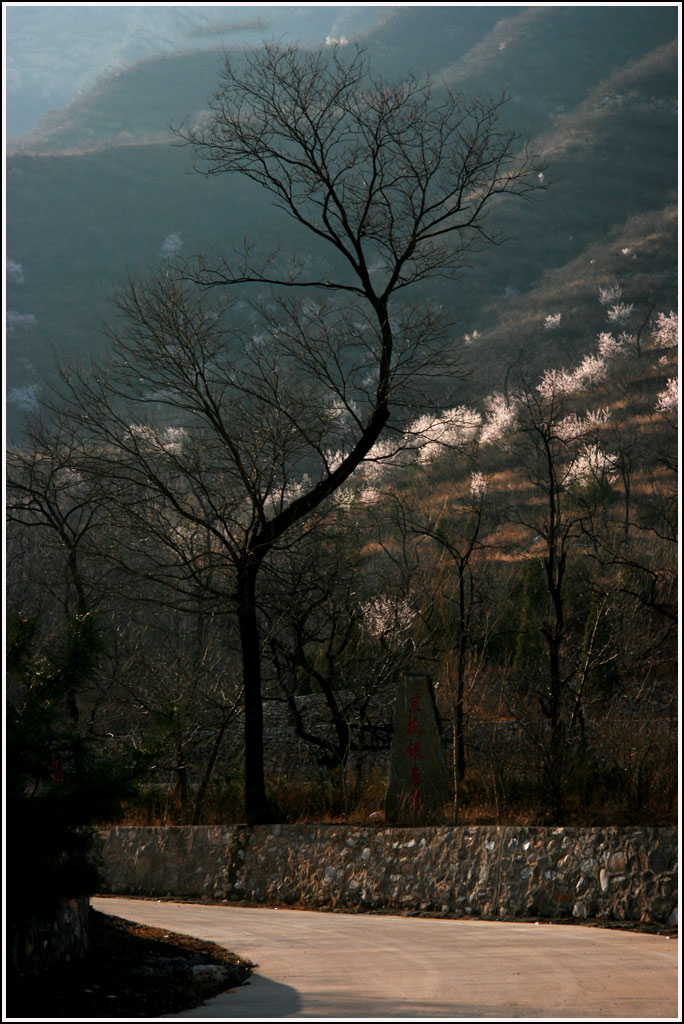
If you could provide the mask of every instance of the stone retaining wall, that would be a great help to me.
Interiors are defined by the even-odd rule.
[[[108,891],[112,894],[215,899],[279,905],[302,903],[319,908],[437,912],[447,915],[493,918],[535,917],[542,918],[575,917],[677,923],[677,830],[673,828],[533,828],[488,826],[466,827],[385,828],[326,825],[275,825],[256,827],[115,827],[98,833]]]

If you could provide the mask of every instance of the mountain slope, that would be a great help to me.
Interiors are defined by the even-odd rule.
[[[534,362],[558,363],[583,352],[589,324],[581,318],[592,309],[598,284],[615,275],[638,305],[652,294],[660,309],[676,305],[676,223],[673,217],[677,183],[677,20],[674,8],[460,8],[396,9],[364,38],[374,66],[389,77],[429,70],[438,88],[448,84],[471,94],[510,94],[506,117],[547,160],[546,178],[551,187],[532,202],[506,206],[500,219],[508,244],[483,252],[458,283],[435,283],[430,294],[445,304],[459,322],[458,333],[480,332],[479,350],[487,369],[477,385],[488,389],[522,344]],[[321,264],[330,257],[306,234],[293,229],[249,183],[226,177],[205,179],[191,173],[191,152],[173,146],[169,126],[204,110],[217,82],[218,50],[153,58],[108,78],[59,112],[7,159],[8,430],[17,431],[23,404],[29,406],[51,344],[66,352],[100,350],[99,319],[107,316],[107,294],[126,273],[161,267],[170,252],[186,257],[200,250],[227,250],[247,236],[266,248],[276,244],[306,253]],[[555,333],[542,330],[545,315],[562,313],[562,328]],[[632,250],[626,262],[620,249]]]

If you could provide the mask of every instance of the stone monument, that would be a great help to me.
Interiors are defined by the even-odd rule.
[[[400,681],[395,711],[388,786],[385,801],[385,818],[389,825],[426,825],[443,823],[444,806],[447,799],[447,769],[442,749],[432,682],[428,675],[405,675]]]

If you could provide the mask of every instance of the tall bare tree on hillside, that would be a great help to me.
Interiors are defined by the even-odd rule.
[[[153,529],[175,553],[172,569],[149,566],[148,571],[201,585],[232,602],[239,624],[244,679],[246,815],[251,824],[268,819],[263,770],[262,655],[257,593],[260,568],[277,546],[289,543],[373,451],[395,407],[414,406],[437,389],[453,366],[454,346],[432,310],[398,302],[403,293],[435,276],[452,277],[479,248],[500,240],[488,220],[502,198],[526,195],[539,186],[538,167],[514,134],[499,124],[503,101],[469,103],[450,93],[435,97],[429,85],[410,78],[393,86],[373,76],[363,52],[312,52],[269,45],[233,63],[227,58],[209,118],[199,126],[181,129],[179,136],[194,148],[200,168],[207,174],[239,174],[255,182],[273,197],[274,205],[329,247],[335,268],[328,277],[307,271],[307,262],[271,254],[259,260],[250,248],[214,263],[202,258],[176,278],[170,273],[148,284],[131,283],[117,304],[121,319],[112,332],[113,361],[107,369],[63,374],[62,398],[108,472],[119,480],[123,500],[138,519],[140,538]],[[280,290],[237,330],[222,289],[252,284]],[[294,288],[315,292],[323,301],[302,301]]]

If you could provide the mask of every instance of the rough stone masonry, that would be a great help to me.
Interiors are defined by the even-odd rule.
[[[297,824],[253,827],[114,827],[98,833],[109,894],[243,901],[274,906],[300,903],[316,908],[428,912],[489,918],[595,918],[676,924],[677,920],[677,828],[571,828],[482,826],[401,828]]]

